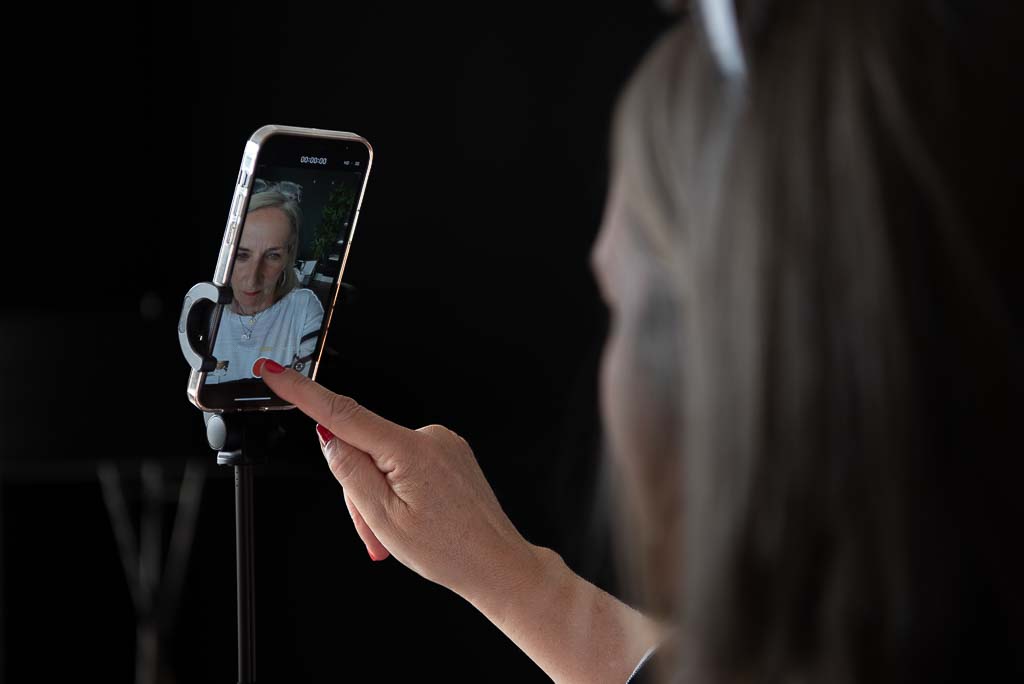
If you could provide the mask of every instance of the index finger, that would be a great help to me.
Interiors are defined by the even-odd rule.
[[[387,420],[367,409],[349,397],[331,392],[302,374],[288,368],[275,372],[281,365],[265,362],[253,370],[278,397],[290,403],[345,442],[376,459],[386,453],[393,453],[408,441],[411,430]]]

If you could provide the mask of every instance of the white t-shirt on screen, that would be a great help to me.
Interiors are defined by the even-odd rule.
[[[207,375],[206,383],[220,383],[253,378],[252,365],[259,358],[264,357],[308,375],[325,311],[319,300],[310,289],[296,288],[255,317],[240,315],[225,307],[221,318],[213,353],[218,362],[218,368]]]

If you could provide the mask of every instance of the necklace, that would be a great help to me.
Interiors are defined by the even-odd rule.
[[[266,309],[260,311],[253,314],[247,314],[242,312],[241,308],[236,306],[239,310],[239,319],[243,329],[242,338],[244,341],[248,341],[252,338],[256,324],[259,318]],[[248,324],[245,322],[248,318]]]

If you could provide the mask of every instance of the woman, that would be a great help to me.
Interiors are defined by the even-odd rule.
[[[302,215],[296,200],[270,186],[268,190],[254,193],[251,197],[230,281],[235,298],[223,313],[213,355],[218,359],[218,369],[208,375],[207,382],[226,382],[252,378],[252,366],[258,358],[271,358],[307,375],[323,319],[323,306],[311,290],[299,287],[295,268]]]
[[[613,182],[593,261],[614,321],[602,364],[602,412],[630,524],[626,547],[644,596],[645,615],[582,581],[551,551],[527,543],[502,511],[464,439],[438,424],[409,431],[273,362],[259,369],[272,390],[316,420],[329,466],[342,487],[357,531],[375,560],[390,556],[470,601],[557,682],[625,682],[655,648],[642,674],[660,682],[883,682],[996,681],[1021,670],[1021,562],[1014,549],[1021,519],[1019,416],[1021,388],[1018,251],[1005,249],[1020,220],[1019,149],[1009,134],[1024,118],[1015,92],[1018,60],[1008,60],[1021,10],[1009,3],[763,1],[738,2],[735,25],[721,3],[706,14],[708,28],[686,21],[656,44],[619,103],[615,130]]]

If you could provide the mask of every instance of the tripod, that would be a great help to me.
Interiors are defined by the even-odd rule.
[[[253,466],[264,462],[284,434],[275,412],[246,412],[212,414],[207,422],[207,440],[210,447],[218,452],[216,463],[234,467],[235,483],[237,599],[238,611],[238,684],[253,684],[255,679],[255,598],[253,524]],[[229,304],[234,296],[229,286],[205,282],[194,285],[186,295],[178,325],[178,336],[182,353],[195,371],[210,372],[217,366],[206,339],[206,323],[214,306]],[[356,294],[355,288],[347,283],[338,283],[339,292],[344,290],[345,296],[339,303],[352,301]],[[337,353],[325,348],[328,353]]]
[[[211,448],[217,451],[217,464],[234,467],[235,479],[236,549],[236,572],[238,625],[238,684],[251,684],[255,683],[255,579],[254,575],[253,466],[266,461],[266,456],[283,432],[273,416],[263,413],[246,412],[211,415],[207,421],[207,440]],[[216,360],[207,352],[201,351],[206,319],[212,304],[227,304],[232,298],[231,288],[210,283],[200,283],[192,287],[186,297],[178,327],[179,341],[184,355],[194,370],[208,372],[216,366]]]
[[[214,414],[207,423],[207,437],[210,447],[218,451],[217,464],[234,467],[235,479],[236,556],[238,651],[238,684],[252,684],[255,680],[255,597],[253,513],[254,488],[253,483],[253,466],[265,461],[267,452],[282,435],[281,428],[270,415],[251,414]]]

